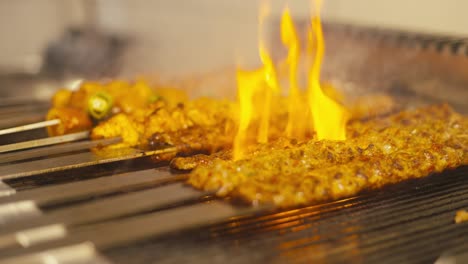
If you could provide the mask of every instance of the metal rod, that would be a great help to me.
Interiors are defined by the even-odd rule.
[[[94,196],[100,196],[118,192],[123,192],[131,190],[138,190],[147,188],[174,180],[176,178],[170,173],[169,168],[158,168],[118,174],[75,182],[59,184],[26,190],[19,192],[14,195],[5,197],[0,197],[0,205],[4,204],[30,200],[36,202],[34,203],[41,207],[53,204],[66,203],[72,201],[88,199]]]
[[[68,153],[76,151],[90,149],[98,146],[101,147],[121,142],[123,140],[119,137],[115,138],[111,138],[98,140],[89,140],[69,143],[64,145],[57,145],[21,151],[10,153],[0,154],[0,164],[5,163],[9,163],[13,162],[22,161],[35,158],[55,155]]]
[[[53,120],[48,120],[30,124],[20,126],[9,128],[4,129],[0,130],[0,135],[4,135],[14,133],[30,130],[46,127],[56,125],[60,123],[60,120],[58,119],[51,119]]]
[[[185,186],[181,183],[177,183],[138,192],[130,193],[106,198],[95,201],[52,211],[46,214],[40,215],[38,214],[29,216],[25,215],[21,218],[17,217],[15,221],[8,221],[3,227],[0,236],[0,241],[11,241],[7,243],[0,244],[0,250],[4,250],[8,247],[21,247],[20,240],[12,241],[6,238],[12,235],[22,233],[29,230],[34,230],[42,227],[59,224],[67,228],[72,228],[87,224],[97,223],[126,216],[134,215],[145,212],[154,211],[177,205],[183,206],[185,202],[195,201],[213,193],[199,191]],[[52,235],[49,239],[46,233],[42,239],[38,239],[35,244],[41,243],[55,239]]]
[[[12,195],[16,193],[16,190],[12,188],[8,185],[1,181],[0,182],[0,197],[8,196]]]
[[[66,135],[34,140],[22,142],[11,144],[0,146],[0,153],[20,150],[34,148],[38,147],[52,145],[67,142],[75,141],[88,138],[89,136],[89,131],[84,131],[82,132],[74,133]]]
[[[173,147],[164,149],[147,151],[131,148],[123,148],[108,151],[105,156],[102,156],[89,152],[65,155],[58,157],[36,160],[22,163],[20,167],[16,164],[11,164],[0,166],[0,180],[12,179],[37,175],[41,174],[85,167],[114,162],[134,159],[154,155],[178,152],[177,148]]]
[[[5,260],[0,260],[0,262],[5,264],[22,263],[82,263],[105,264],[112,264],[112,262],[98,252],[95,247],[91,242],[82,242],[84,243],[73,244],[58,248],[56,248],[35,254],[32,254],[9,259]]]
[[[158,193],[165,188],[161,187],[155,188],[156,187],[165,184],[180,182],[186,179],[186,175],[172,175],[168,172],[159,170],[152,169],[134,173],[121,174],[120,176],[109,176],[102,179],[89,180],[81,182],[41,188],[29,191],[21,192],[15,195],[18,199],[11,197],[2,197],[5,198],[14,198],[5,203],[0,203],[0,235],[11,232],[12,224],[17,226],[27,219],[30,221],[29,226],[33,225],[34,219],[43,214],[42,206],[52,205],[61,205],[73,201],[78,201],[97,196],[129,191],[140,191],[117,197],[122,197],[123,201],[117,202],[117,204],[125,201],[125,197],[132,197],[136,195],[141,198],[146,193],[145,189],[159,189]],[[132,201],[129,206],[134,210],[138,210],[142,206],[148,206],[148,202],[155,202],[152,197],[145,201]],[[95,203],[108,202],[104,199],[95,202],[85,203],[80,206],[71,208],[82,208],[81,211]],[[84,216],[89,222],[91,218],[106,216],[106,215],[96,212],[89,216]],[[75,215],[67,223],[76,223],[76,221],[85,221],[85,219]],[[61,210],[52,210],[56,214],[45,214],[51,222],[51,215],[57,215]],[[155,199],[160,202],[172,196],[169,193],[165,198]],[[61,222],[68,218],[66,212],[64,216],[60,216]],[[116,205],[108,207],[111,211],[116,209]],[[121,204],[117,212],[125,209]],[[5,225],[9,225],[10,229],[4,229]],[[46,196],[46,192],[50,192],[50,196]],[[191,192],[184,192],[183,195]],[[126,213],[130,209],[126,208]],[[68,210],[68,207],[62,210]]]
[[[173,209],[161,211],[110,221],[66,229],[66,235],[60,239],[51,240],[24,248],[13,248],[3,251],[0,255],[0,263],[8,263],[3,261],[7,258],[18,257],[41,252],[47,250],[79,242],[88,241],[92,242],[98,250],[103,250],[124,245],[136,241],[160,236],[171,232],[190,229],[195,227],[204,226],[226,220],[232,217],[252,216],[253,215],[263,213],[271,208],[240,208],[218,201],[214,201],[207,203],[201,203],[193,205],[184,206]],[[26,241],[38,241],[33,235],[27,234]],[[11,243],[11,238],[6,241],[0,241],[1,242]],[[52,227],[52,224],[45,227]],[[21,262],[11,262],[14,263],[23,263]]]

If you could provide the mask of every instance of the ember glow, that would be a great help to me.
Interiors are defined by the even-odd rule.
[[[303,139],[315,133],[318,139],[341,140],[346,139],[345,130],[347,119],[346,110],[323,92],[320,81],[320,72],[324,54],[324,41],[320,16],[321,0],[314,0],[315,11],[312,17],[308,36],[307,55],[312,59],[308,71],[308,83],[306,89],[300,87],[298,80],[298,69],[301,56],[301,47],[297,31],[288,9],[284,10],[281,21],[281,38],[283,43],[288,50],[288,54],[284,61],[288,69],[289,92],[288,99],[288,123],[283,135],[289,138]],[[268,7],[264,1],[260,8],[259,19],[259,56],[263,65],[259,69],[249,70],[237,69],[237,75],[239,114],[238,129],[234,142],[234,159],[238,160],[244,157],[246,147],[251,133],[256,133],[256,140],[259,144],[268,142],[270,119],[270,113],[273,108],[278,106],[273,103],[281,90],[275,65],[265,45],[261,34],[264,22],[268,12]],[[258,122],[256,130],[252,129],[253,122]]]

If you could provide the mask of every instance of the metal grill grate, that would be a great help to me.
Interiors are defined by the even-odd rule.
[[[456,254],[468,250],[468,224],[454,224],[454,216],[457,209],[468,208],[468,166],[456,170],[403,184],[342,201],[236,221],[162,239],[140,243],[131,247],[121,247],[104,252],[117,263],[157,263],[179,263],[183,262],[196,263],[292,263],[351,263],[367,262],[374,263],[432,263],[447,250]]]

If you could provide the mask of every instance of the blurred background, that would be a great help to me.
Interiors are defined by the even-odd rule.
[[[96,78],[103,76],[131,76],[144,73],[156,73],[164,75],[183,75],[205,72],[236,64],[247,65],[258,65],[257,44],[257,22],[258,2],[249,0],[129,0],[0,0],[0,33],[3,37],[0,43],[0,72],[1,76],[42,74],[67,78],[77,76]],[[368,25],[374,25],[423,32],[468,35],[467,1],[447,0],[400,0],[386,1],[364,0],[325,0],[323,14],[325,20]],[[279,16],[286,3],[295,18],[307,18],[310,13],[310,0],[271,0],[271,17]],[[9,83],[4,78],[0,83],[0,95],[7,96]],[[46,90],[41,96],[46,97],[50,95]]]

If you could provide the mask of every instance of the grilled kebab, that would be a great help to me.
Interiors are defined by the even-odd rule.
[[[212,156],[201,156],[175,159],[172,164],[181,167],[197,167],[189,176],[189,183],[199,189],[214,191],[220,196],[230,196],[239,198],[254,205],[268,203],[273,203],[281,207],[287,207],[353,196],[362,191],[376,188],[408,179],[426,176],[431,173],[468,164],[468,119],[456,113],[446,105],[437,105],[398,113],[385,118],[372,119],[366,122],[358,121],[351,124],[347,127],[352,138],[346,141],[312,140],[300,143],[289,140],[280,141],[253,149],[247,158],[237,161],[231,160],[229,152]]]
[[[109,82],[84,82],[79,89],[73,92],[65,89],[58,91],[52,99],[53,106],[48,113],[47,119],[60,119],[61,123],[48,129],[50,136],[65,134],[85,130],[91,130],[91,138],[95,139],[121,137],[122,142],[106,148],[135,147],[156,149],[175,145],[179,153],[213,153],[220,150],[231,148],[236,129],[238,106],[234,101],[206,98],[200,98],[189,100],[187,95],[181,90],[166,88],[160,86],[154,87],[143,81],[130,82],[117,80]],[[348,103],[351,115],[355,119],[367,118],[391,111],[395,108],[395,103],[390,97],[381,95],[375,95],[366,97],[360,97],[355,101]],[[283,135],[287,125],[287,97],[275,98],[275,106],[271,114],[269,137],[272,141]],[[258,122],[253,122],[252,130],[258,129]],[[166,155],[165,160],[174,157]],[[255,142],[255,137],[249,141]]]

